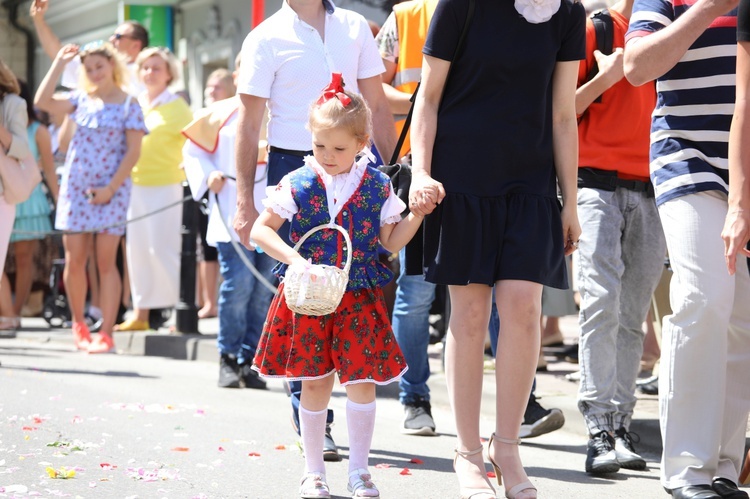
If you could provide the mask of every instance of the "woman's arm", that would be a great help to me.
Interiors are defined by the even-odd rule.
[[[290,265],[296,262],[307,262],[302,257],[279,236],[277,232],[284,222],[284,219],[269,209],[265,209],[258,217],[252,227],[250,234],[250,240],[261,248],[266,253],[273,258],[279,261]]]
[[[750,239],[750,98],[750,42],[739,42],[738,46],[736,68],[736,100],[734,114],[730,130],[729,143],[729,186],[728,209],[722,234],[725,246],[725,258],[729,274],[734,274],[736,270],[736,257],[740,252],[750,257],[750,253],[745,247]]]
[[[432,212],[437,204],[441,202],[445,195],[442,184],[431,178],[431,168],[432,156],[437,126],[437,114],[451,62],[429,56],[423,55],[422,82],[415,101],[411,134],[412,156],[412,179],[409,198],[411,211],[420,216],[426,215]]]
[[[577,215],[577,189],[578,147],[577,124],[575,108],[575,99],[578,67],[579,61],[562,61],[556,63],[553,76],[552,105],[552,126],[553,152],[558,184],[562,194],[563,204],[562,218],[563,228],[563,239],[565,243],[565,254],[569,255],[575,250],[581,231]]]
[[[4,105],[10,106],[9,112],[4,113],[9,121],[6,123],[0,123],[0,144],[2,144],[3,150],[8,156],[21,160],[30,154],[27,129],[28,123],[28,116],[25,101],[16,95],[12,94],[4,98]]]
[[[126,134],[127,150],[117,170],[109,183],[103,187],[93,187],[88,190],[93,196],[89,202],[93,204],[106,204],[111,200],[115,193],[130,175],[133,167],[137,162],[140,156],[141,146],[141,142],[144,135],[142,131],[127,129]]]
[[[49,113],[68,114],[74,110],[74,107],[67,98],[54,97],[55,87],[63,72],[66,64],[72,60],[78,52],[78,45],[69,44],[62,47],[53,61],[52,65],[45,76],[36,93],[34,101],[35,105],[40,109]]]
[[[411,240],[418,230],[423,221],[424,217],[410,213],[397,224],[386,224],[380,228],[379,236],[379,240],[382,246],[391,253],[397,253]]]
[[[55,203],[58,197],[58,186],[51,143],[51,136],[49,131],[46,126],[41,125],[37,129],[35,136],[36,143],[40,158],[40,166],[44,174],[46,184]]]

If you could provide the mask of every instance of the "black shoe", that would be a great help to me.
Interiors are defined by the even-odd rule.
[[[519,438],[533,438],[556,430],[562,427],[565,423],[565,419],[561,410],[556,408],[548,409],[543,408],[538,402],[536,397],[532,395],[529,399],[524,415],[524,419],[520,428],[519,434]]]
[[[638,380],[636,383],[637,387],[643,394],[652,395],[658,395],[658,376],[652,376],[642,380]]]
[[[336,445],[331,435],[331,429],[330,425],[326,425],[325,437],[324,442],[323,451],[323,455],[324,461],[335,462],[341,461],[341,456],[340,456]]]
[[[616,455],[614,438],[607,431],[601,431],[589,439],[587,450],[587,455],[585,465],[585,469],[587,473],[600,474],[614,473],[620,470],[620,464],[617,459]]]
[[[226,354],[221,354],[220,363],[220,368],[218,386],[224,388],[240,388],[240,370],[236,357]]]
[[[431,406],[429,401],[420,398],[404,405],[405,416],[401,433],[410,435],[435,436],[435,424],[431,414]]]
[[[710,485],[690,485],[687,486],[676,488],[669,491],[673,498],[680,499],[721,499],[721,496],[714,491]]]
[[[634,470],[646,470],[646,461],[639,455],[634,450],[633,442],[640,443],[640,438],[637,434],[629,432],[623,426],[615,431],[615,451],[617,460],[622,468]]]
[[[579,344],[573,344],[566,348],[562,353],[564,360],[571,363],[578,364],[579,360]]]
[[[247,362],[239,365],[239,373],[245,388],[263,390],[267,389],[266,382],[259,376],[258,372],[252,369],[252,362]]]
[[[723,498],[736,499],[748,499],[749,496],[747,492],[738,489],[737,484],[726,478],[717,478],[712,483],[711,488]]]

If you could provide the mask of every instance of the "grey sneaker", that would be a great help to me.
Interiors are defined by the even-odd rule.
[[[585,465],[586,473],[599,474],[616,473],[621,467],[616,455],[614,438],[607,431],[601,431],[590,438],[587,448],[587,455]]]
[[[405,404],[404,408],[405,412],[403,427],[401,431],[404,434],[412,435],[431,436],[435,436],[435,424],[431,414],[431,406],[428,400],[420,399],[419,400]]]
[[[646,461],[639,455],[634,450],[633,442],[640,442],[640,437],[636,434],[628,431],[622,427],[615,431],[615,451],[617,460],[622,468],[634,470],[646,470]]]
[[[524,419],[519,431],[519,438],[533,438],[556,430],[562,427],[565,423],[565,419],[561,410],[556,408],[548,409],[543,408],[538,402],[536,397],[532,395],[529,399],[524,415]]]

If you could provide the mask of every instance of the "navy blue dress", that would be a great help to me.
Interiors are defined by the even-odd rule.
[[[453,64],[439,110],[431,173],[446,189],[446,198],[426,220],[424,239],[424,272],[427,280],[438,284],[461,285],[480,282],[492,286],[497,280],[513,279],[531,281],[562,289],[568,286],[552,144],[552,75],[556,62],[579,60],[585,58],[585,13],[581,4],[563,0],[557,13],[546,23],[530,24],[516,11],[512,0],[475,0],[476,6],[462,52]],[[466,17],[469,0],[441,0],[436,8],[423,52],[427,55],[445,60],[451,60]]]

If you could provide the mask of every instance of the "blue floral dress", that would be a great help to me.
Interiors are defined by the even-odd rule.
[[[94,230],[98,232],[124,236],[126,216],[130,198],[131,182],[129,177],[117,190],[109,203],[102,205],[89,204],[86,193],[89,188],[108,186],[127,151],[126,130],[147,132],[142,111],[137,101],[129,96],[123,104],[101,102],[85,93],[76,91],[70,94],[70,102],[76,107],[71,116],[78,127],[68,149],[59,194],[55,224],[56,229],[81,231]]]

